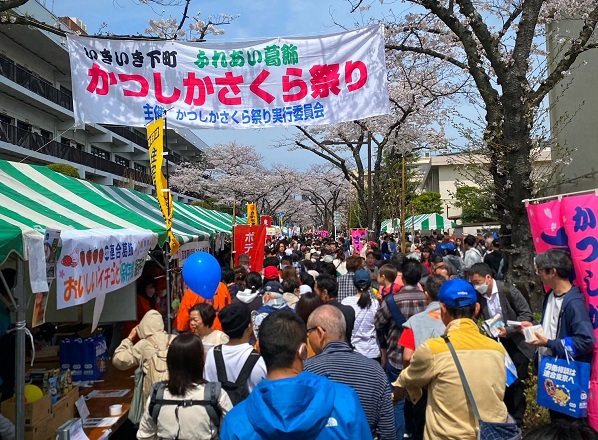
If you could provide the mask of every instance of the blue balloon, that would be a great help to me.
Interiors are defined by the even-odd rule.
[[[215,257],[208,253],[204,252],[195,252],[188,257],[184,263],[182,271],[183,279],[189,288],[196,294],[207,300],[212,299],[216,292],[218,286],[221,280],[221,269],[219,264]]]

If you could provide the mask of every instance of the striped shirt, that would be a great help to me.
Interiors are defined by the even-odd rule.
[[[334,341],[327,344],[321,353],[308,359],[305,363],[304,370],[326,377],[335,382],[345,384],[353,388],[357,394],[364,409],[370,428],[374,434],[377,433],[380,440],[395,440],[396,437],[393,406],[391,396],[391,389],[384,371],[378,363],[352,350],[346,343],[339,341]]]
[[[403,347],[398,343],[404,327],[396,325],[385,298],[376,314],[375,324],[380,346],[387,349],[387,361],[394,367],[402,371],[403,367]],[[393,295],[396,304],[403,315],[408,320],[412,316],[425,310],[427,306],[424,292],[417,287],[413,286],[405,286],[400,292]]]

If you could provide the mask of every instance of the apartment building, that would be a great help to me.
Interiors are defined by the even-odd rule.
[[[104,185],[127,186],[148,193],[154,193],[150,172],[145,130],[141,128],[95,124],[75,125],[72,99],[70,69],[66,38],[26,26],[2,25],[0,29],[0,159],[36,164],[65,163],[77,168],[81,177]],[[206,144],[190,130],[178,129],[168,129],[169,170],[173,171],[178,162],[199,162]],[[28,14],[43,22],[59,25],[63,29],[85,33],[85,25],[76,19],[59,19],[36,0],[32,0],[17,9],[18,14]],[[173,194],[177,200],[188,202],[195,199],[182,195]]]

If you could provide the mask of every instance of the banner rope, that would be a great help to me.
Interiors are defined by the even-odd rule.
[[[62,137],[62,135],[71,130],[77,127],[79,124],[76,123],[72,125],[72,126],[65,130],[61,133],[57,135],[53,138],[43,145],[36,150],[34,150],[34,152],[38,152],[46,146],[52,142],[57,140],[58,138]],[[31,157],[32,156],[28,155],[23,158],[23,159],[18,162],[21,163]]]

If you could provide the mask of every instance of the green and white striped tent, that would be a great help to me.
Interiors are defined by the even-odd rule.
[[[456,223],[452,222],[447,218],[439,214],[420,214],[406,219],[405,224],[405,228],[408,230],[444,230],[455,227]]]
[[[400,219],[396,218],[392,219],[387,219],[381,222],[381,231],[384,232],[389,232],[391,233],[400,229]]]
[[[104,197],[115,202],[124,207],[143,216],[154,223],[158,226],[164,226],[164,219],[159,207],[156,197],[132,189],[91,184],[92,189]],[[178,202],[174,202],[173,227],[173,231],[180,244],[182,244],[192,241],[207,241],[215,230],[212,224],[204,219],[195,218],[191,219],[185,214],[183,208],[185,205]]]
[[[157,242],[161,247],[168,238],[164,222],[158,210],[159,218],[147,214],[151,211],[139,211],[123,205],[103,191],[100,186],[51,171],[47,167],[30,165],[0,160],[0,265],[12,254],[26,261],[34,258],[44,268],[43,240],[45,229],[50,228],[59,230],[114,229],[132,229],[148,231],[157,237]],[[210,234],[194,227],[186,225],[181,220],[172,230],[182,244],[191,241],[208,240]],[[157,205],[157,200],[148,195],[147,203],[151,204],[150,199]]]

